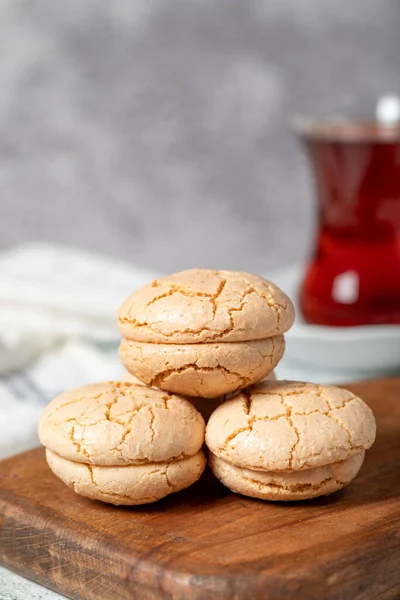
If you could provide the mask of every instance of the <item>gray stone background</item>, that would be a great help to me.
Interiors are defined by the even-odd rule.
[[[379,93],[398,89],[400,77],[400,0],[102,0],[0,0],[0,247],[27,241],[54,241],[93,249],[160,270],[170,271],[195,265],[247,269],[261,272],[299,260],[310,249],[314,211],[313,192],[305,160],[288,124],[292,115],[366,103]]]

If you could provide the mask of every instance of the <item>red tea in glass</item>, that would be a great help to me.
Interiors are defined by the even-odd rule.
[[[318,232],[314,255],[305,275],[300,294],[300,306],[305,319],[309,323],[334,326],[352,326],[370,324],[400,324],[400,127],[385,128],[378,124],[346,123],[314,124],[301,132],[315,176],[318,199]]]

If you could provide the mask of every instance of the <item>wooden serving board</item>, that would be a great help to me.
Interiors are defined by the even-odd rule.
[[[136,508],[118,508],[81,498],[55,478],[46,465],[43,450],[39,449],[0,462],[0,562],[23,575],[75,599],[92,600],[259,600],[360,600],[400,598],[400,379],[389,379],[347,386],[373,407],[378,423],[377,441],[369,452],[360,474],[348,488],[330,497],[299,503],[266,503],[232,494],[215,481],[209,471],[193,488],[152,505]]]

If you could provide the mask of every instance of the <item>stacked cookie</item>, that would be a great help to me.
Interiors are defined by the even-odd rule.
[[[346,486],[357,474],[364,460],[365,452],[374,442],[376,430],[375,420],[371,410],[363,401],[346,390],[331,386],[323,386],[306,383],[281,381],[277,382],[263,382],[229,400],[217,408],[211,416],[206,429],[206,443],[210,451],[209,463],[216,477],[232,491],[266,500],[300,500],[330,494]]]
[[[274,369],[284,353],[284,334],[295,320],[292,303],[277,286],[257,276],[239,272],[194,269],[156,280],[134,293],[123,303],[118,313],[119,326],[124,338],[120,347],[121,360],[129,374],[124,382],[109,382],[86,386],[64,393],[49,404],[40,419],[39,437],[45,447],[48,464],[56,475],[79,494],[109,503],[133,505],[152,502],[185,488],[198,480],[206,465],[202,447],[205,441],[209,450],[209,463],[216,477],[232,491],[266,500],[299,500],[331,493],[346,485],[355,477],[375,436],[375,422],[371,411],[361,400],[345,390],[304,383],[271,381]],[[206,428],[202,415],[209,420]]]
[[[120,347],[121,360],[128,372],[145,384],[190,397],[215,398],[234,393],[259,381],[269,375],[282,357],[284,350],[284,334],[294,322],[294,310],[291,301],[277,286],[260,277],[240,272],[193,269],[156,280],[132,294],[122,305],[118,313],[119,327],[124,338]]]
[[[114,504],[134,505],[152,502],[189,486],[199,478],[205,467],[206,460],[201,448],[204,442],[205,423],[202,417],[191,404],[183,398],[157,390],[122,382],[111,382],[85,386],[62,394],[48,405],[41,417],[39,425],[39,439],[46,448],[46,458],[51,469],[58,477],[80,495]]]

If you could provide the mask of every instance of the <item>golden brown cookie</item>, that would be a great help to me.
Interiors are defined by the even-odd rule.
[[[201,450],[204,440],[205,421],[191,403],[184,398],[142,385],[125,382],[108,382],[85,386],[62,394],[51,402],[42,414],[39,424],[39,436],[42,443],[47,449],[47,457],[50,467],[56,475],[82,495],[116,504],[137,504],[153,501],[188,486],[199,478],[205,465],[205,459]]]
[[[161,278],[136,291],[123,303],[118,312],[118,323],[123,336],[133,341],[166,344],[190,344],[208,342],[239,342],[266,338],[282,334],[292,327],[294,319],[294,310],[291,301],[279,288],[269,281],[257,276],[242,272],[230,271],[214,271],[206,269],[192,269]]]
[[[258,485],[259,497],[272,498],[271,482],[284,486],[288,475],[308,470],[305,483],[313,483],[313,470],[334,464],[338,465],[324,488],[320,487],[321,493],[331,493],[326,490],[337,484],[338,489],[350,481],[352,472],[356,473],[361,465],[365,450],[371,446],[375,439],[376,427],[372,412],[364,402],[346,390],[332,386],[324,386],[299,382],[272,381],[260,383],[228,400],[217,408],[209,419],[206,430],[206,445],[215,456],[212,460],[215,473],[233,489],[244,490],[243,477],[252,478],[241,470],[254,472],[252,494]],[[301,497],[314,497],[317,488],[308,487]],[[337,469],[348,469],[349,478],[344,474],[336,477]],[[275,476],[278,471],[284,478],[278,483]],[[356,455],[360,462],[347,460]],[[261,477],[258,472],[267,473],[268,477]]]
[[[117,505],[138,505],[156,501],[172,493],[177,492],[188,487],[198,480],[207,464],[203,451],[199,451],[193,456],[180,460],[162,463],[150,463],[139,465],[130,465],[119,467],[111,467],[91,465],[70,461],[46,449],[46,456],[48,464],[57,477],[79,494],[89,498]]]
[[[64,393],[51,401],[42,414],[39,424],[39,437],[42,444],[55,453],[74,461],[100,465],[142,464],[148,462],[161,462],[179,459],[194,455],[201,447],[204,441],[205,424],[203,419],[190,402],[183,398],[156,389],[124,382],[108,382],[85,386]]]
[[[284,337],[280,335],[265,339],[232,343],[174,344],[156,344],[123,339],[120,346],[120,358],[126,369],[145,384],[188,396],[194,396],[206,398],[215,398],[245,388],[262,379],[270,373],[282,357],[284,350]]]
[[[358,474],[364,459],[365,451],[361,451],[342,461],[333,463],[324,466],[296,471],[282,471],[270,472],[253,470],[236,466],[229,463],[209,452],[208,462],[214,474],[223,484],[234,492],[263,500],[278,501],[290,501],[308,499],[333,493],[344,487]]]

